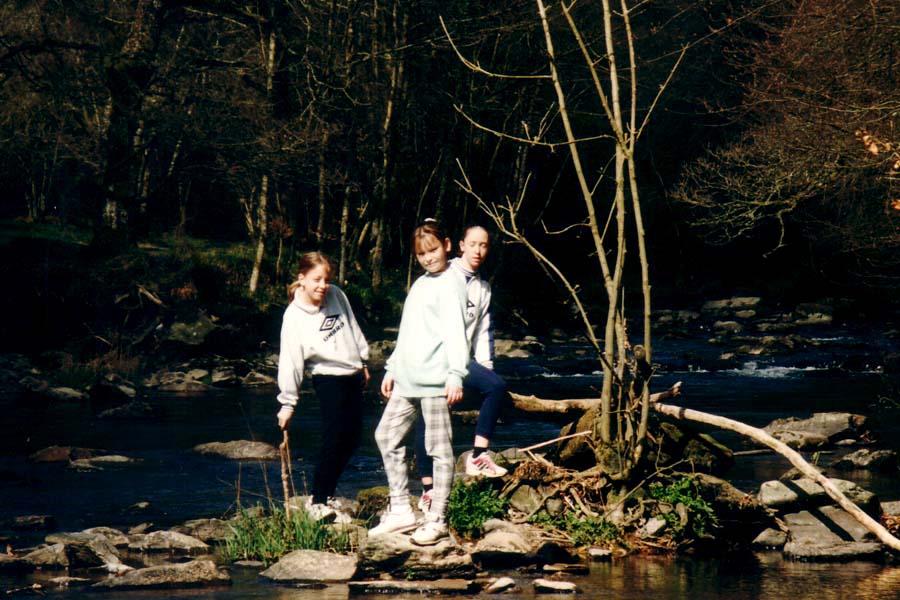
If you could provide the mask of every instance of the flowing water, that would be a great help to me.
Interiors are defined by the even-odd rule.
[[[192,518],[224,516],[239,503],[246,506],[282,496],[279,464],[239,463],[197,454],[191,447],[204,442],[253,439],[279,444],[281,437],[275,422],[276,405],[273,391],[217,390],[195,395],[154,394],[146,399],[155,409],[153,418],[124,420],[97,419],[90,403],[48,403],[7,391],[0,393],[3,434],[0,438],[0,522],[21,515],[53,515],[62,531],[74,531],[94,526],[130,527],[147,521],[162,529]],[[786,357],[762,358],[723,368],[704,368],[720,350],[701,340],[657,340],[655,360],[661,367],[652,385],[657,391],[682,380],[684,396],[672,402],[760,426],[776,418],[833,410],[894,415],[894,420],[879,419],[873,423],[882,446],[900,450],[900,426],[894,413],[874,410],[888,390],[878,365],[885,341],[858,331],[829,331],[814,349]],[[591,566],[590,575],[571,577],[588,598],[645,599],[752,599],[855,598],[875,600],[900,598],[900,567],[858,562],[823,565],[782,560],[779,553],[749,553],[715,559],[633,557]],[[514,391],[550,398],[590,397],[601,383],[594,361],[577,357],[590,355],[579,344],[553,344],[538,358],[499,360],[498,369]],[[260,582],[253,571],[235,570],[230,588],[171,593],[129,593],[129,597],[310,599],[347,597],[347,587],[334,585],[324,590],[303,590]],[[363,488],[387,483],[371,434],[381,413],[376,397],[370,396],[363,443],[341,480],[337,493],[350,498]],[[99,448],[139,460],[136,464],[95,471],[76,471],[58,463],[35,464],[26,459],[31,452],[52,445]],[[301,492],[320,438],[315,397],[305,392],[290,432],[295,482]],[[777,455],[761,454],[740,457],[728,478],[741,489],[753,493],[762,481],[777,477],[790,466]],[[499,425],[493,443],[495,449],[524,446],[556,437],[559,424],[523,419]],[[851,477],[886,500],[900,500],[900,479],[894,474],[853,473]],[[471,425],[457,423],[453,434],[457,452],[466,450],[474,433]],[[503,595],[508,598],[533,598],[529,581],[538,575],[510,572],[522,585],[521,592]],[[734,434],[713,432],[718,439],[737,450],[751,448]],[[0,575],[0,589],[23,585],[33,580]],[[13,541],[19,546],[41,540],[23,533]],[[821,454],[819,461],[826,464],[849,450]],[[83,591],[49,592],[57,598],[75,598]]]

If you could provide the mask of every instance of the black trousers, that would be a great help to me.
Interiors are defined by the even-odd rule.
[[[361,373],[345,376],[315,375],[312,379],[313,387],[319,400],[321,416],[322,440],[320,452],[314,474],[312,495],[314,503],[322,503],[334,495],[338,480],[360,442],[362,426],[362,399],[363,379]]]

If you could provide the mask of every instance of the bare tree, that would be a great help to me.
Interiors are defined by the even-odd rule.
[[[647,255],[635,156],[636,145],[659,95],[647,106],[638,105],[638,65],[631,23],[632,8],[623,0],[614,7],[610,0],[601,1],[600,7],[577,7],[563,3],[546,6],[543,0],[535,0],[546,53],[547,69],[543,74],[521,76],[493,73],[458,52],[460,59],[474,71],[488,77],[521,80],[551,86],[555,103],[534,131],[525,121],[522,132],[493,131],[497,136],[531,147],[563,148],[568,153],[585,215],[584,220],[562,230],[587,229],[606,299],[606,312],[599,333],[584,300],[582,286],[532,241],[519,220],[528,191],[527,179],[515,199],[500,203],[484,200],[464,171],[459,186],[474,197],[504,235],[522,245],[561,282],[569,294],[584,325],[587,337],[597,352],[604,376],[594,434],[596,460],[613,480],[627,480],[643,455],[649,416],[649,380],[651,370],[649,259]],[[641,287],[643,343],[632,347],[627,336],[624,291],[627,239],[633,239],[638,251]],[[578,134],[577,127],[586,120],[574,118],[569,99],[579,96],[570,80],[589,80],[594,103],[603,117],[603,126],[588,121],[589,135]],[[601,168],[598,180],[590,181],[593,163],[585,163],[584,152],[594,153],[602,151],[613,166],[611,180]],[[576,74],[569,62],[563,67],[556,45],[564,33],[568,55],[580,56],[581,72]],[[579,22],[598,17],[602,25],[595,37],[588,37]],[[562,141],[551,140],[551,124],[561,124]],[[669,77],[679,64],[682,54],[675,57]],[[475,127],[488,128],[472,119]]]

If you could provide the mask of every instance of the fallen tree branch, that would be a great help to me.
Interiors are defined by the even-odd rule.
[[[900,540],[893,536],[889,531],[850,500],[825,476],[815,469],[797,452],[782,442],[762,430],[731,419],[677,406],[653,403],[653,408],[659,413],[682,420],[697,422],[736,432],[772,449],[786,458],[805,476],[819,484],[830,497],[842,508],[876,536],[882,543],[896,551],[900,551]]]
[[[592,408],[600,405],[600,398],[568,399],[555,400],[539,398],[533,395],[526,395],[510,392],[513,408],[519,411],[530,413],[569,415],[581,414]],[[679,395],[681,382],[678,382],[670,388],[662,392],[650,395],[650,402],[653,403]]]

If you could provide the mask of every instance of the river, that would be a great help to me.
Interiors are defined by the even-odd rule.
[[[126,420],[97,419],[90,403],[47,404],[6,389],[0,393],[4,435],[0,436],[0,522],[19,515],[53,515],[63,532],[103,525],[126,529],[147,521],[162,529],[192,518],[225,516],[239,503],[247,506],[281,496],[279,464],[237,463],[194,453],[192,447],[203,442],[254,439],[277,444],[281,438],[275,422],[276,404],[272,390],[231,390],[185,395],[154,393],[145,398],[155,409],[153,418]],[[878,362],[885,347],[883,338],[868,332],[834,328],[812,335],[819,343],[811,350],[712,368],[708,367],[720,350],[703,340],[659,339],[654,359],[661,367],[652,385],[657,391],[682,380],[684,395],[673,403],[739,420],[761,426],[776,418],[834,410],[879,415],[873,422],[881,446],[900,450],[898,410],[882,410],[887,387]],[[676,598],[748,600],[856,598],[871,600],[900,599],[900,568],[868,563],[818,564],[784,561],[779,553],[748,553],[715,559],[636,557],[591,566],[590,575],[572,577],[587,597],[623,600]],[[545,354],[527,359],[499,359],[496,367],[514,391],[550,398],[588,397],[601,383],[595,364],[586,358],[583,345],[549,343]],[[245,598],[290,599],[347,598],[346,586],[314,591],[275,586],[258,580],[254,572],[237,570],[231,588],[158,594],[152,597],[229,599]],[[351,497],[359,490],[386,482],[371,434],[381,413],[376,397],[370,393],[363,443],[340,483],[338,494]],[[28,454],[52,444],[96,448],[138,459],[137,464],[82,473],[60,464],[36,464],[27,460]],[[295,482],[300,492],[320,438],[315,398],[307,391],[290,430]],[[727,477],[739,488],[753,493],[762,481],[777,477],[790,466],[778,456],[767,454],[741,457]],[[560,425],[530,420],[502,422],[493,439],[495,449],[524,446],[556,437]],[[851,477],[886,500],[900,500],[900,482],[896,474],[856,473]],[[473,426],[457,423],[453,434],[457,452],[469,448]],[[533,598],[528,582],[536,575],[511,572],[522,584],[522,592],[503,595],[507,598]],[[752,448],[732,433],[715,432],[716,437],[736,450]],[[0,589],[21,585],[31,580],[0,575]],[[826,464],[849,450],[820,454],[819,463]],[[61,600],[80,596],[80,591],[50,592]],[[15,541],[34,544],[39,538],[25,536]]]

